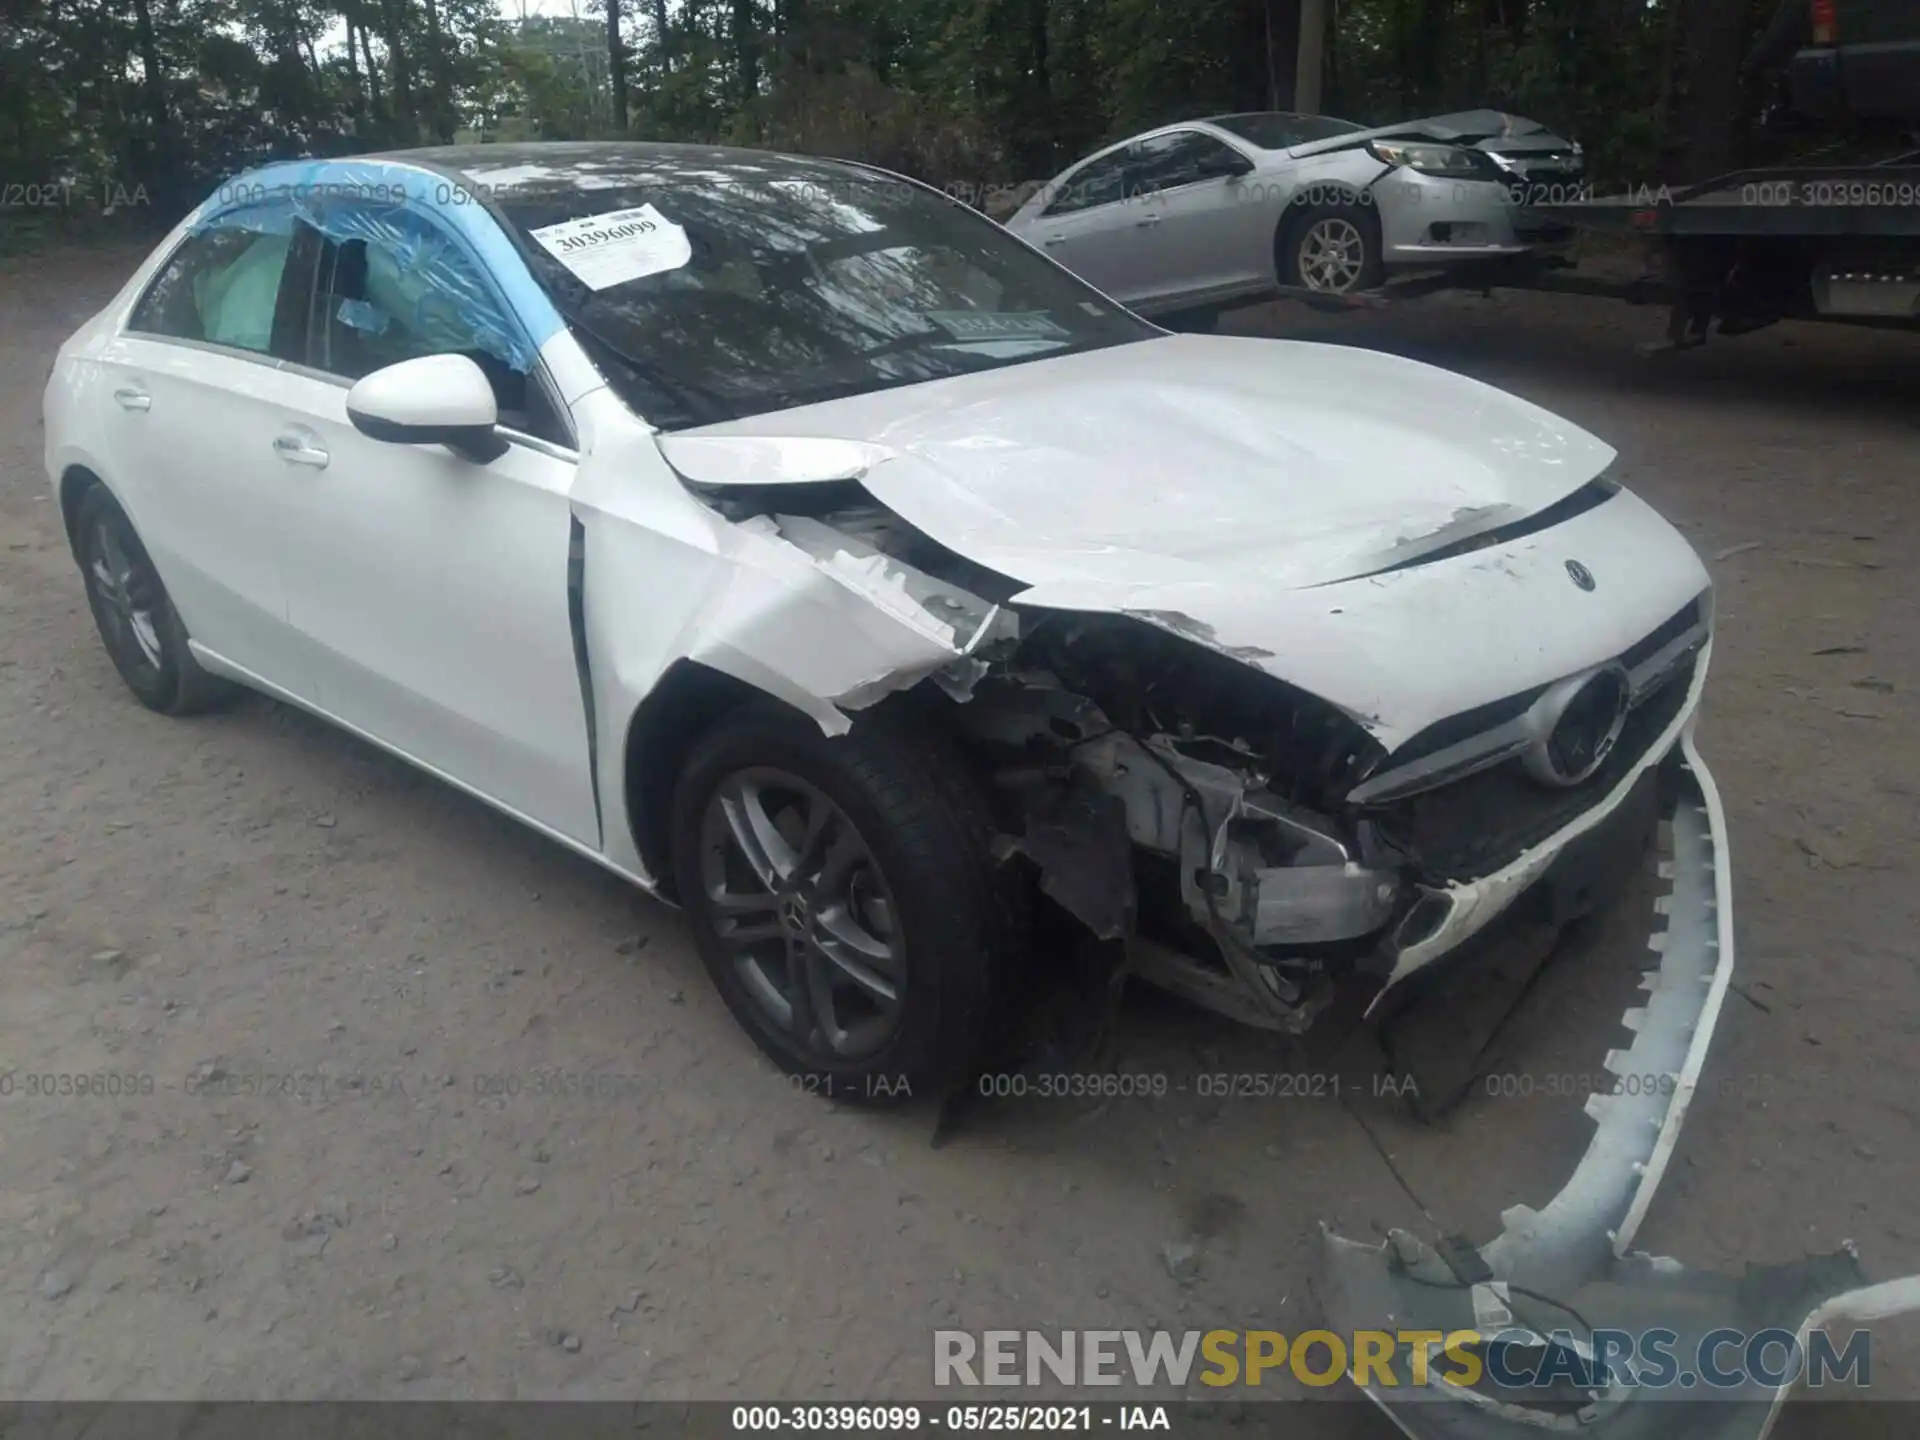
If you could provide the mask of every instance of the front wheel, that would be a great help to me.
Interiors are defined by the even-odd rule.
[[[864,716],[849,735],[830,739],[804,718],[770,707],[753,707],[720,724],[691,754],[677,784],[673,815],[674,874],[704,963],[729,1008],[767,1055],[809,1089],[859,1103],[901,1101],[963,1080],[977,1061],[1013,943],[988,831],[970,779],[940,746],[879,714]]]
[[[1281,231],[1277,257],[1282,283],[1334,296],[1379,286],[1384,278],[1377,216],[1368,208],[1355,203],[1311,205],[1290,218]]]

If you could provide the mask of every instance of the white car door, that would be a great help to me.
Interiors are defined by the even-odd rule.
[[[483,327],[462,335],[459,308],[424,286],[416,243],[374,238],[324,244],[316,269],[299,408],[286,431],[306,452],[292,504],[285,573],[289,618],[312,676],[315,704],[349,725],[561,835],[597,848],[599,839],[584,701],[569,611],[570,491],[577,468],[565,422],[535,365],[528,374],[490,352]],[[375,441],[352,426],[345,405],[350,383],[367,372],[419,354],[467,352],[487,370],[499,394],[505,452],[484,464],[443,448]],[[465,251],[428,232],[439,274],[464,264],[463,295],[490,293]]]
[[[279,303],[289,238],[231,227],[188,236],[161,267],[122,328],[99,352],[102,385],[94,407],[107,476],[131,518],[193,640],[222,658],[296,694],[304,688],[290,649],[282,558],[288,491],[274,444],[293,385],[276,360],[301,318]]]

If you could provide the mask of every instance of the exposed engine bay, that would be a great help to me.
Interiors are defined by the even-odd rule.
[[[798,547],[832,576],[863,591],[896,617],[948,635],[954,658],[933,670],[884,676],[834,702],[853,711],[921,682],[944,697],[944,718],[992,798],[1004,856],[1023,855],[1037,870],[1041,890],[1101,940],[1124,942],[1132,971],[1209,1008],[1258,1027],[1299,1033],[1331,1000],[1335,981],[1354,972],[1393,982],[1447,950],[1488,919],[1461,927],[1459,887],[1496,874],[1557,830],[1600,804],[1674,746],[1705,634],[1704,609],[1676,616],[1653,678],[1629,713],[1626,673],[1600,699],[1620,712],[1585,784],[1548,787],[1528,781],[1512,744],[1466,763],[1437,764],[1472,737],[1437,727],[1391,757],[1358,717],[1280,680],[1216,641],[1206,625],[1175,612],[1085,613],[1011,603],[1024,587],[953,552],[906,522],[850,479],[795,485],[701,487],[708,503],[741,526]],[[1544,700],[1539,689],[1470,722],[1518,724]],[[1645,828],[1614,845],[1641,849]]]

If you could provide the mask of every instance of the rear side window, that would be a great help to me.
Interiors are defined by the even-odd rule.
[[[292,236],[221,227],[189,237],[172,255],[134,309],[127,328],[140,333],[221,345],[264,355],[284,353],[275,341],[289,336],[280,297]]]

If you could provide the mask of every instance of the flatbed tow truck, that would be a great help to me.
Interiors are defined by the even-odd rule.
[[[1589,232],[1652,242],[1658,267],[1636,279],[1581,273],[1565,256],[1526,254],[1397,279],[1378,289],[1331,295],[1285,286],[1280,295],[1325,311],[1372,309],[1446,290],[1518,289],[1593,296],[1669,307],[1667,337],[1643,347],[1648,354],[1704,345],[1717,320],[1718,334],[1734,337],[1788,318],[1920,332],[1920,150],[1891,162],[1872,165],[1774,167],[1737,172],[1674,192],[1631,194],[1535,208],[1542,217]]]
[[[1596,296],[1669,307],[1666,338],[1642,347],[1648,354],[1703,345],[1711,330],[1732,337],[1787,319],[1920,331],[1920,19],[1915,0],[1784,0],[1774,22],[1746,63],[1750,71],[1779,70],[1790,98],[1775,114],[1841,124],[1852,131],[1850,158],[1842,163],[1800,163],[1741,170],[1678,189],[1644,186],[1629,193],[1528,208],[1542,222],[1600,235],[1648,242],[1649,273],[1632,279],[1581,273],[1563,254],[1532,252],[1394,280],[1375,290],[1333,296],[1286,286],[1283,297],[1330,311],[1374,308],[1442,290],[1523,289]]]

